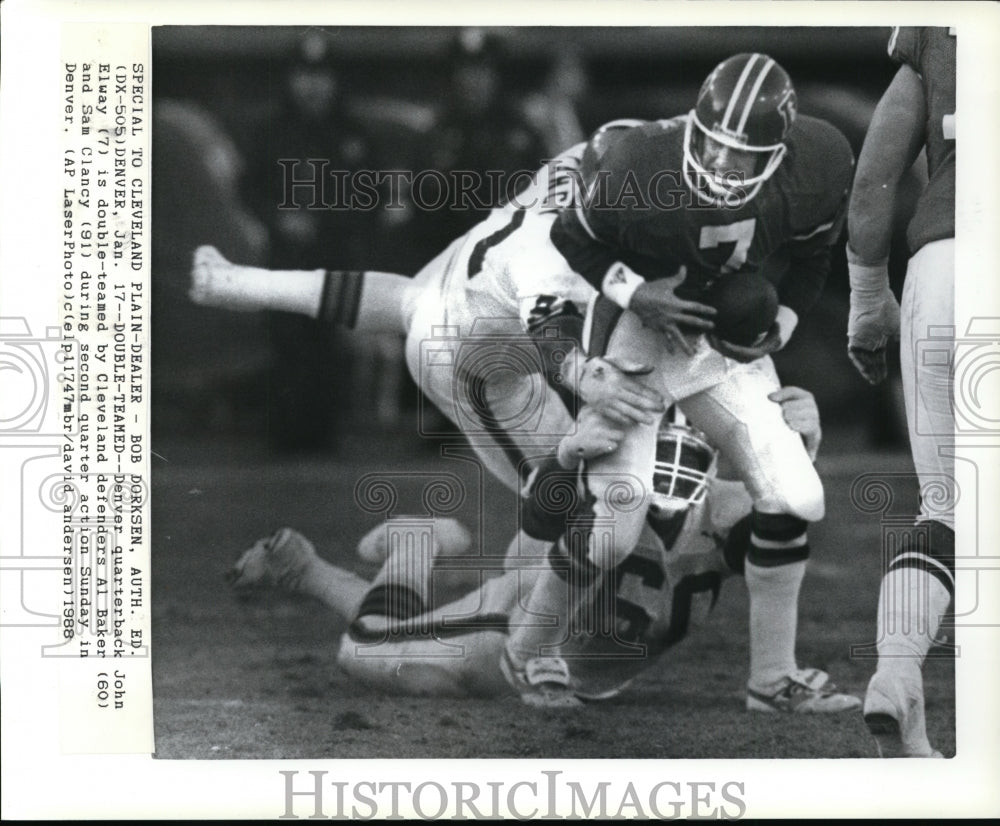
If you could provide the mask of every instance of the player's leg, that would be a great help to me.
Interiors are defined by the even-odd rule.
[[[406,330],[404,309],[411,299],[409,294],[418,286],[414,280],[403,275],[374,271],[302,270],[275,270],[239,265],[228,261],[213,246],[201,246],[195,252],[192,267],[190,297],[195,303],[240,311],[271,310],[301,314],[364,331],[405,334]]]
[[[750,674],[748,682],[748,709],[765,711],[832,712],[858,708],[859,700],[839,693],[828,684],[826,675],[814,669],[798,669],[795,653],[799,593],[809,554],[807,523],[821,519],[824,511],[823,488],[799,434],[788,428],[779,405],[766,397],[780,386],[769,359],[734,368],[725,382],[681,401],[679,405],[694,425],[702,430],[744,482],[753,501],[750,540],[744,568],[750,600]]]
[[[363,601],[373,588],[373,583],[326,561],[317,555],[314,545],[305,536],[291,528],[281,528],[270,536],[261,539],[241,555],[226,577],[237,595],[248,599],[268,589],[315,598],[347,620],[353,619]],[[398,580],[417,582],[420,594],[429,601],[427,581],[433,560],[437,555],[456,556],[467,552],[471,546],[471,535],[457,520],[398,517],[374,528],[359,541],[356,552],[366,562],[383,564],[375,584]],[[405,552],[389,563],[389,548],[404,548]]]
[[[568,553],[563,537],[554,542],[536,540],[521,532],[508,552],[506,567],[514,585],[515,603],[511,611],[508,636],[500,665],[506,679],[526,704],[540,707],[567,708],[583,705],[571,689],[569,668],[560,655],[560,648],[568,639],[570,618],[579,607],[594,602],[598,571],[593,565],[576,562],[583,557]]]
[[[337,660],[339,666],[354,679],[388,694],[408,696],[466,698],[493,698],[510,694],[510,690],[497,665],[503,650],[505,635],[502,631],[472,631],[453,638],[446,645],[428,634],[416,632],[372,641],[348,632],[342,635]]]
[[[891,560],[881,583],[877,618],[878,664],[865,698],[865,717],[883,756],[926,756],[935,754],[926,735],[921,667],[954,593],[954,423],[952,415],[950,361],[919,359],[918,342],[954,325],[953,299],[954,279],[954,238],[927,244],[910,260],[901,303],[901,369],[912,454],[921,489],[921,509],[918,522],[926,541],[914,542]]]
[[[531,360],[508,351],[518,346],[518,341],[460,335],[449,323],[448,303],[430,283],[413,303],[406,343],[406,359],[411,375],[428,400],[463,433],[486,469],[512,490],[519,490],[538,457],[554,450],[562,436],[572,427],[573,417],[558,394],[533,367]],[[422,417],[419,422],[421,435],[435,435],[424,429],[426,422]],[[531,347],[530,343],[521,339],[521,346]]]
[[[654,415],[650,423],[629,425],[617,449],[607,455],[588,460],[584,478],[592,519],[588,561],[601,570],[607,570],[618,564],[633,550],[645,525],[655,463],[657,435],[662,417]],[[667,394],[670,389],[664,340],[660,334],[644,326],[636,315],[626,312],[610,320],[601,317],[603,304],[599,301],[589,322],[588,355],[601,355],[615,363],[632,363],[653,365],[654,369],[649,375],[633,377],[656,392]]]
[[[488,579],[482,586],[455,600],[430,611],[430,567],[421,548],[425,543],[420,541],[401,544],[394,542],[382,570],[365,595],[348,630],[342,639],[337,662],[353,677],[387,692],[409,695],[463,697],[500,695],[508,691],[499,663],[516,586],[510,575]],[[437,543],[435,558],[445,549]]]
[[[433,635],[434,621],[418,617],[425,612],[421,593],[427,596],[429,574],[421,575],[423,556],[413,546],[390,553],[377,579],[372,583],[319,558],[310,542],[293,530],[284,528],[245,551],[230,573],[231,586],[244,598],[271,587],[316,598],[352,625],[340,640],[337,662],[352,677],[387,692],[406,695],[451,697],[492,696],[508,690],[498,667],[504,639],[503,629],[468,632],[445,645]],[[392,626],[404,626],[395,632]],[[464,611],[467,605],[454,608]]]
[[[562,537],[552,543],[527,542],[523,547],[530,548],[534,567],[542,561],[542,568],[534,571],[534,587],[513,616],[504,665],[508,673],[526,674],[536,662],[542,664],[537,679],[540,691],[522,690],[522,699],[531,704],[568,707],[579,702],[568,689],[568,676],[563,678],[564,667],[556,662],[559,646],[569,638],[571,619],[593,605],[602,573],[615,567],[634,547],[644,526],[655,459],[658,418],[652,425],[633,425],[615,452],[605,457],[589,461],[580,481],[586,487],[582,498],[586,503]],[[662,345],[643,329],[636,316],[626,314],[608,325],[604,341],[593,348],[606,357],[657,365]],[[661,379],[657,374],[647,378],[652,387]]]
[[[631,552],[643,531],[655,461],[656,436],[659,424],[658,416],[651,425],[631,425],[616,450],[606,456],[588,460],[579,481],[584,488],[581,507],[564,535],[546,550],[551,566],[539,573],[535,589],[526,607],[529,615],[558,617],[560,622],[546,626],[534,623],[512,632],[508,649],[516,660],[539,655],[566,639],[568,617],[580,606],[592,598],[595,584],[603,571],[611,570]],[[626,312],[606,332],[606,342],[592,347],[610,359],[630,360],[637,363],[660,364],[663,347],[654,334],[644,329],[636,316]],[[644,379],[653,387],[662,380],[655,372]]]
[[[435,605],[448,601],[453,588],[439,591],[440,581],[433,576],[435,560],[466,555],[471,550],[472,538],[468,530],[454,519],[413,516],[398,516],[387,520],[371,529],[357,544],[358,557],[370,563],[381,563],[380,570],[368,587],[353,619],[356,624],[369,630],[379,631],[395,620],[405,620],[431,611]]]
[[[312,543],[300,533],[290,528],[281,528],[272,535],[260,540],[242,554],[228,574],[228,580],[235,593],[244,598],[250,598],[264,590],[280,590],[290,594],[299,594],[317,599],[346,620],[353,617],[369,588],[369,581],[326,561],[318,556]]]
[[[611,458],[592,463],[583,476],[585,506],[559,539],[549,544],[530,539],[535,565],[547,559],[549,564],[534,572],[534,584],[527,598],[513,617],[505,667],[509,673],[539,671],[542,697],[538,691],[522,691],[522,698],[529,703],[551,706],[570,706],[579,704],[574,695],[568,691],[568,671],[558,658],[559,647],[569,638],[571,617],[588,613],[588,606],[593,606],[602,575],[617,565],[636,544],[645,519],[648,486],[643,480],[651,480],[655,455],[655,428],[637,425]]]

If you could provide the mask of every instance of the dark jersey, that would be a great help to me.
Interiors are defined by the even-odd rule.
[[[738,208],[707,205],[685,184],[682,172],[686,115],[671,120],[645,123],[620,130],[620,138],[604,141],[585,181],[587,191],[580,206],[563,209],[551,235],[554,243],[577,271],[597,286],[612,262],[619,259],[649,280],[671,275],[683,264],[689,273],[679,294],[696,298],[717,278],[731,273],[760,272],[775,282],[782,303],[801,315],[815,303],[829,270],[830,250],[842,230],[853,167],[853,154],[844,136],[827,121],[800,115],[789,133],[787,157],[754,197]]]
[[[896,27],[891,35],[888,50],[893,59],[910,67],[920,75],[927,105],[925,137],[929,182],[921,196],[907,230],[907,239],[910,253],[914,254],[925,244],[944,238],[954,237],[955,209],[955,170],[956,38],[951,29],[923,27]]]

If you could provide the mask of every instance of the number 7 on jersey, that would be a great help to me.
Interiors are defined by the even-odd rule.
[[[734,243],[734,248],[726,261],[722,264],[721,269],[723,273],[730,273],[739,270],[745,262],[755,231],[756,218],[750,218],[744,220],[725,225],[703,226],[700,231],[699,242],[699,248],[703,250],[713,249],[724,243]]]

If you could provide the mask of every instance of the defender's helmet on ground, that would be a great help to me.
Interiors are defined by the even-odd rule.
[[[703,83],[695,107],[689,114],[685,136],[683,172],[688,185],[698,193],[706,186],[714,197],[723,199],[727,205],[738,206],[754,197],[762,185],[778,168],[787,150],[784,141],[796,116],[797,100],[793,85],[786,71],[770,57],[759,52],[734,55],[720,63]],[[754,173],[742,180],[735,176],[730,180],[721,180],[703,165],[706,138],[740,152],[759,154]]]
[[[657,514],[665,516],[686,510],[704,500],[710,483],[715,474],[717,462],[717,451],[709,445],[702,433],[687,424],[682,414],[674,408],[675,413],[668,412],[658,434],[650,508]]]

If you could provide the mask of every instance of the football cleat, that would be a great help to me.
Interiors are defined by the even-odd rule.
[[[861,699],[852,695],[839,692],[835,686],[830,683],[828,674],[822,670],[811,668],[797,670],[787,675],[767,690],[759,691],[748,688],[746,708],[750,711],[823,714],[851,711],[861,707]]]
[[[311,542],[298,532],[290,528],[279,528],[273,535],[257,541],[252,547],[243,553],[227,575],[227,582],[238,596],[251,597],[261,591],[275,588],[287,591],[295,591],[311,561],[318,556]]]
[[[570,686],[570,673],[566,661],[560,657],[537,657],[527,660],[522,667],[516,664],[505,649],[500,659],[500,668],[506,680],[515,690],[526,705],[542,708],[577,708],[583,706],[583,701],[576,696]]]
[[[215,247],[206,245],[197,248],[194,253],[191,274],[191,284],[188,295],[195,304],[232,310],[254,311],[267,308],[266,302],[261,294],[261,279],[267,279],[265,271],[234,264],[226,259]]]
[[[922,680],[919,673],[909,677],[902,674],[878,670],[870,680],[864,702],[864,720],[875,741],[880,757],[885,758],[904,757],[908,758],[925,757],[942,758],[942,754],[931,747],[926,737]]]

